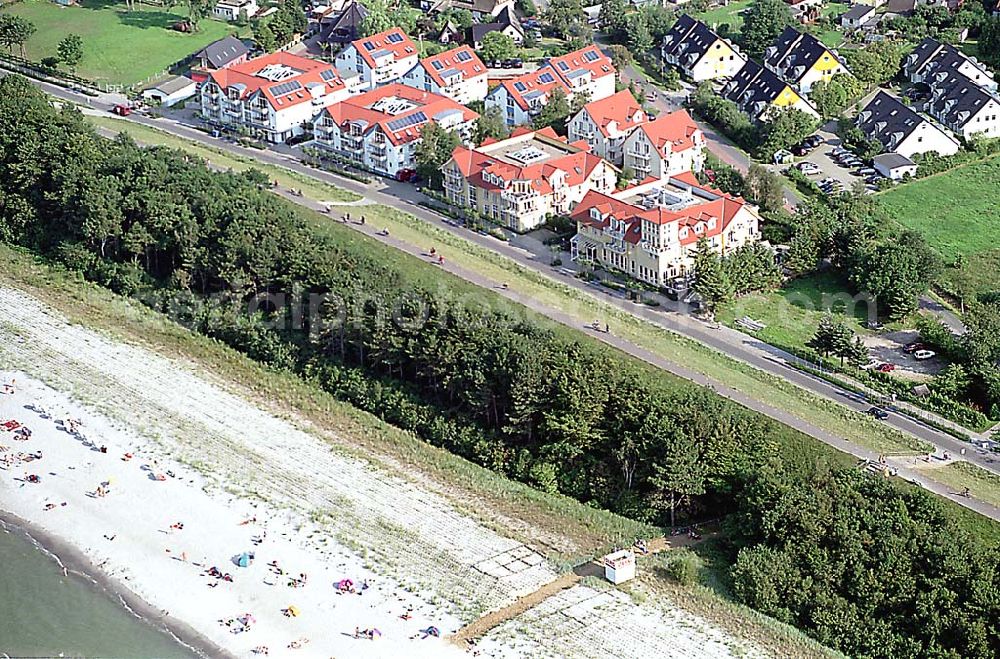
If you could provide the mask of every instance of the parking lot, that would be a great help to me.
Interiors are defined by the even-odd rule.
[[[855,174],[855,168],[838,164],[833,157],[833,152],[842,145],[842,140],[833,132],[836,126],[836,122],[830,122],[814,133],[824,139],[823,143],[803,157],[795,156],[795,166],[803,162],[809,162],[816,165],[818,172],[809,174],[809,179],[817,183],[826,180],[832,180],[837,182],[842,190],[850,190],[855,183],[859,181],[864,182],[864,178]],[[773,166],[774,171],[781,171],[789,166],[786,164]],[[865,162],[864,167],[870,166]]]
[[[880,362],[894,365],[893,375],[916,382],[925,382],[940,371],[945,365],[944,361],[938,356],[922,360],[916,359],[913,354],[907,354],[902,348],[918,340],[919,334],[914,330],[903,330],[864,338],[864,342],[867,347],[872,358]]]

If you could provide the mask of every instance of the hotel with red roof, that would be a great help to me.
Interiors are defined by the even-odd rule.
[[[615,93],[616,72],[609,58],[596,46],[591,45],[563,56],[552,58],[537,70],[503,82],[488,93],[485,103],[485,107],[497,107],[503,115],[507,124],[512,126],[529,124],[547,102],[556,88],[561,88],[569,100],[581,95],[591,102],[607,98]]]
[[[570,120],[567,126],[569,141],[585,140],[591,145],[591,151],[620,167],[623,163],[623,145],[626,138],[639,126],[648,121],[646,112],[628,90],[623,90],[603,99],[588,103]]]
[[[435,122],[444,129],[458,132],[467,141],[473,124],[479,115],[449,98],[396,83],[363,93],[326,108],[314,125],[315,144],[329,149],[372,171],[394,177],[401,171],[415,169],[414,152],[420,141],[421,129],[429,122]]]
[[[689,171],[697,172],[702,170],[705,160],[706,141],[702,131],[686,111],[680,110],[662,115],[652,121],[641,123],[623,142],[623,166],[632,170],[636,180],[642,181],[650,177],[661,180]]]
[[[615,188],[618,170],[602,158],[591,153],[586,143],[568,143],[550,128],[535,132],[525,129],[516,130],[512,136],[501,141],[488,141],[476,148],[458,147],[443,168],[445,193],[451,202],[461,207],[472,209],[502,225],[519,232],[528,231],[542,225],[549,215],[566,215],[591,190],[609,193]]]
[[[688,172],[662,181],[654,181],[611,194],[595,190],[588,192],[574,210],[571,217],[577,222],[577,235],[572,239],[571,252],[573,260],[585,259],[657,286],[667,285],[671,279],[685,275],[693,267],[693,250],[702,237],[715,252],[727,254],[747,243],[758,240],[760,219],[757,208],[744,200],[701,185],[692,173]]]
[[[401,83],[426,91],[446,96],[463,105],[484,100],[488,91],[487,77],[488,71],[486,66],[469,46],[463,45],[456,48],[423,59],[402,78]]]
[[[270,142],[281,142],[304,133],[303,124],[311,121],[322,108],[349,97],[351,92],[334,67],[323,62],[282,52],[277,52],[212,72],[200,89],[201,112],[205,120],[216,125],[240,127]]]
[[[353,41],[338,54],[335,60],[336,70],[358,74],[363,89],[373,89],[379,86],[398,81],[418,63],[418,53],[415,44],[400,28],[394,27],[387,31]]]

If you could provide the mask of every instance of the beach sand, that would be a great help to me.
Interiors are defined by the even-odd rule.
[[[147,451],[148,443],[114,428],[111,423],[23,373],[2,372],[0,381],[17,380],[16,393],[0,396],[0,420],[17,419],[32,431],[29,441],[16,440],[12,432],[0,431],[0,444],[9,448],[6,454],[42,452],[42,458],[0,471],[0,505],[31,524],[79,548],[101,574],[108,576],[163,613],[165,622],[174,619],[233,655],[252,656],[252,649],[264,645],[277,657],[292,652],[286,645],[302,638],[310,639],[294,656],[328,656],[339,653],[356,656],[446,656],[459,653],[439,638],[410,639],[424,627],[455,628],[459,622],[382,576],[347,549],[317,548],[294,515],[221,493],[207,494],[205,478],[188,468]],[[344,578],[352,580],[361,594],[338,594],[334,584]],[[66,431],[60,420],[81,418],[83,439]],[[248,614],[257,619],[248,631],[236,632],[244,625],[219,623]],[[381,637],[373,640],[353,638],[355,627],[380,629]],[[239,568],[232,559],[245,552],[256,553],[250,567]],[[232,582],[205,576],[205,570],[213,566],[232,576]],[[290,587],[290,578],[306,573],[305,587]],[[110,482],[106,496],[94,495],[100,484]],[[283,577],[266,564],[275,560],[287,575]],[[299,609],[297,618],[282,613],[289,605]],[[28,474],[38,475],[40,483],[26,482]],[[412,607],[411,621],[399,617]],[[177,635],[190,638],[183,628]],[[366,579],[371,586],[360,592]],[[170,528],[180,522],[184,529]],[[161,473],[167,480],[154,480]]]

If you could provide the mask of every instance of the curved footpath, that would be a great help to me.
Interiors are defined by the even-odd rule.
[[[294,155],[274,150],[254,150],[214,138],[198,130],[169,119],[154,119],[134,114],[126,119],[203,145],[285,168],[358,194],[373,202],[403,211],[463,239],[487,248],[564,285],[574,287],[647,321],[693,340],[855,411],[863,411],[872,405],[864,397],[794,368],[794,357],[756,339],[727,328],[715,328],[688,316],[638,306],[608,291],[595,294],[595,288],[575,278],[561,277],[529,251],[449,224],[444,216],[418,205],[423,198],[411,185],[381,180],[371,186],[307,166]],[[631,355],[693,382],[711,387],[721,395],[801,431],[827,444],[861,459],[878,460],[879,453],[857,445],[784,411],[729,387],[682,365],[668,361],[614,334],[594,333],[597,338]],[[917,419],[898,412],[890,415],[886,423],[934,446],[936,450],[959,454],[965,449],[964,459],[995,474],[1000,474],[1000,462],[992,454],[936,429]],[[575,318],[516,292],[499,288],[501,283],[447,262],[444,269],[472,283],[488,288],[556,321],[583,330]],[[901,460],[893,462],[901,477],[1000,522],[1000,508],[962,495],[906,467]],[[53,96],[107,112],[119,99],[106,95],[96,99],[48,83],[32,80],[34,84]],[[353,228],[381,242],[418,257],[424,257],[423,247],[378,234],[378,226],[350,224]],[[301,197],[287,196],[296,203],[317,210],[325,210],[326,206]]]

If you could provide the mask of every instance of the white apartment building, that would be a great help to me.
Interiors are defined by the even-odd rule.
[[[641,182],[650,177],[663,181],[687,171],[696,172],[703,170],[705,160],[706,142],[702,131],[686,111],[680,110],[659,117],[654,121],[642,123],[625,139],[623,146],[623,165],[634,172],[636,180]]]
[[[201,87],[199,97],[202,117],[208,122],[225,127],[240,129],[271,142],[282,142],[305,132],[303,125],[313,120],[323,108],[350,97],[350,91],[333,67],[323,62],[282,52],[278,52],[212,72]]]
[[[426,123],[433,122],[445,129],[458,132],[464,142],[468,142],[474,122],[480,116],[449,98],[400,84],[391,84],[355,96],[326,108],[316,123],[314,129],[315,143],[357,163],[365,168],[387,176],[396,177],[403,171],[416,169],[415,150],[421,139],[421,130]]]
[[[661,286],[686,273],[693,267],[693,251],[701,238],[705,238],[712,249],[721,254],[727,254],[747,243],[759,240],[760,217],[756,208],[745,201],[701,186],[691,172],[611,194],[591,190],[576,207],[572,215],[579,231],[570,244],[573,260],[585,259],[651,284]]]
[[[335,60],[335,67],[340,71],[349,71],[359,76],[363,89],[373,89],[379,86],[400,81],[406,73],[413,69],[418,63],[418,55],[416,46],[400,28],[396,27],[381,33],[353,41],[338,54]]]
[[[485,107],[497,107],[504,116],[507,124],[511,126],[528,124],[548,101],[556,87],[561,88],[570,100],[582,95],[589,102],[601,100],[615,94],[616,72],[609,58],[602,53],[598,47],[592,45],[560,57],[553,58],[537,70],[502,82],[487,94]]]
[[[484,100],[488,91],[487,77],[488,73],[486,66],[469,46],[463,45],[436,55],[424,58],[402,78],[401,82],[414,88],[445,96],[462,105]]]
[[[582,140],[589,144],[591,152],[621,167],[623,163],[623,145],[627,137],[639,126],[648,121],[646,112],[628,90],[623,90],[604,99],[587,103],[567,124],[568,138],[571,143]]]
[[[908,159],[918,154],[931,152],[944,156],[955,154],[960,148],[959,142],[946,131],[884,91],[879,91],[875,96],[856,117],[856,125],[870,139],[876,140],[881,143],[885,152],[895,152]]]
[[[531,230],[543,224],[550,215],[568,215],[591,189],[609,193],[615,188],[618,170],[603,159],[578,146],[570,145],[549,127],[537,132],[524,129],[516,130],[510,138],[475,148],[461,147],[456,149],[443,168],[445,193],[452,204],[465,208],[473,209],[496,222],[519,232]]]

